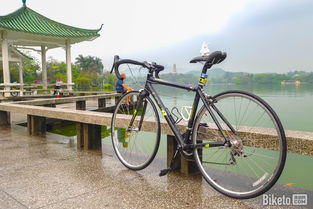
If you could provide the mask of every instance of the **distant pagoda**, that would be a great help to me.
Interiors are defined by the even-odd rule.
[[[176,65],[177,64],[173,64],[172,73],[173,74],[177,74]]]

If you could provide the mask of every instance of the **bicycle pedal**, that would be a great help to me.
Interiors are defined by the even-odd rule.
[[[167,174],[171,171],[171,168],[166,168],[168,169],[162,169],[159,174],[159,176],[163,176]]]

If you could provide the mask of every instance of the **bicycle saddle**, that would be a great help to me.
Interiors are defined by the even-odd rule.
[[[216,51],[214,52],[213,52],[207,56],[200,56],[193,58],[190,62],[190,63],[205,62],[205,64],[211,64],[211,65],[220,63],[227,57],[227,53],[226,52]]]

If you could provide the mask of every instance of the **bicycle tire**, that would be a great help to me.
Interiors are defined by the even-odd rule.
[[[233,148],[213,148],[194,149],[194,158],[203,177],[214,189],[223,194],[233,198],[244,199],[256,197],[268,191],[277,181],[281,174],[285,164],[287,152],[287,146],[286,139],[283,127],[277,115],[271,107],[262,99],[257,96],[247,92],[234,90],[223,92],[214,96],[215,105],[232,125],[236,125],[235,128],[238,133],[238,136],[232,133],[225,123],[219,116],[218,119],[224,129],[224,133],[234,144]],[[222,134],[218,134],[215,126],[209,120],[205,120],[207,108],[202,106],[197,115],[194,125],[192,140],[194,144],[201,142],[207,138],[215,141],[219,138],[223,140]],[[239,122],[244,121],[238,125],[237,115],[241,115],[241,111],[236,105],[236,100],[241,104],[247,100],[246,112],[242,112],[244,115]],[[269,121],[262,122],[260,126],[250,125],[250,121],[264,121],[264,116]],[[256,106],[252,115],[245,116],[253,102]],[[211,128],[208,135],[201,126],[207,126]],[[274,148],[275,144],[269,145],[271,140],[277,140],[278,146]],[[271,148],[257,148],[259,142],[264,146],[268,146]],[[255,120],[262,111],[264,111],[262,116],[257,120]],[[234,106],[233,112],[230,104],[233,100]],[[256,163],[264,164],[263,168]],[[252,164],[258,165],[253,169]],[[271,120],[273,127],[269,127]],[[234,118],[237,118],[236,120],[229,121]],[[216,157],[218,151],[220,156]],[[214,115],[219,115],[216,111]],[[260,110],[256,109],[260,106]],[[216,158],[216,162],[212,161]]]
[[[10,93],[12,97],[14,97],[18,96],[19,93],[17,92],[12,92]]]
[[[150,97],[145,97],[145,101],[147,101],[147,111],[144,112],[144,116],[143,127],[149,123],[149,131],[138,131],[135,136],[131,134],[135,132],[133,126],[129,132],[126,129],[128,125],[123,128],[119,127],[116,122],[116,118],[118,114],[132,115],[134,110],[131,110],[131,105],[133,105],[132,108],[134,107],[135,99],[138,99],[139,93],[138,91],[132,91],[125,94],[121,97],[117,103],[115,110],[112,117],[111,126],[111,136],[113,147],[117,157],[124,166],[132,170],[140,170],[145,168],[152,162],[155,157],[159,147],[160,141],[160,137],[161,129],[159,116],[155,105]],[[118,137],[118,131],[122,131],[125,135],[124,139]],[[126,100],[131,97],[133,104],[129,104],[127,104]],[[135,120],[134,126],[138,126],[139,122]],[[141,116],[139,110],[137,110],[137,116]],[[150,117],[149,113],[150,109],[152,116]],[[154,122],[156,126],[151,126]]]

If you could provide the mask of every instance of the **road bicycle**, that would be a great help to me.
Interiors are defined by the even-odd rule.
[[[120,78],[119,66],[124,65],[135,65],[148,70],[144,88],[138,91],[131,91],[123,95],[116,104],[111,123],[111,138],[116,155],[123,165],[132,170],[138,170],[146,168],[154,159],[159,148],[161,132],[161,125],[167,124],[173,133],[178,144],[170,166],[160,171],[160,177],[175,169],[175,160],[179,154],[186,158],[195,162],[204,179],[215,189],[221,193],[230,197],[242,199],[252,198],[262,194],[270,189],[277,181],[281,174],[285,164],[287,144],[283,127],[276,113],[264,100],[253,94],[243,91],[233,90],[220,93],[214,96],[207,95],[204,91],[208,76],[207,72],[213,65],[221,63],[227,56],[226,52],[216,51],[206,56],[194,57],[189,63],[204,63],[197,85],[193,86],[170,82],[160,79],[159,74],[165,67],[156,63],[140,62],[128,59],[121,59],[115,55],[112,71]],[[186,90],[195,94],[190,116],[183,133],[179,128],[180,124],[175,116],[174,112],[169,110],[164,104],[154,87],[158,85]],[[157,106],[164,119],[160,120]]]

